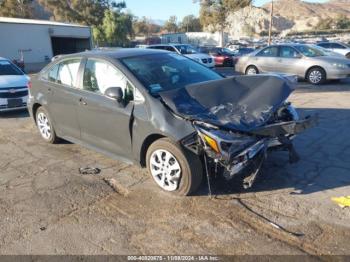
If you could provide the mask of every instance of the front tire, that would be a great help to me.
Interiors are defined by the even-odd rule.
[[[47,142],[52,144],[57,143],[59,139],[58,138],[55,131],[51,120],[48,113],[45,108],[41,107],[37,109],[36,114],[36,124],[41,135],[43,139]]]
[[[147,152],[146,159],[147,167],[150,174],[153,178],[157,185],[165,191],[184,196],[189,195],[197,190],[202,180],[202,166],[198,157],[191,152],[187,152],[178,144],[167,138],[163,138],[154,142],[149,148]]]
[[[326,80],[326,74],[325,70],[319,67],[314,67],[309,70],[306,77],[309,83],[314,85],[318,85],[323,84]]]
[[[248,66],[245,72],[246,75],[255,75],[259,73],[259,72],[256,66],[250,65],[252,66]]]

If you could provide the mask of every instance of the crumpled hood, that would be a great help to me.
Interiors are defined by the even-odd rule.
[[[183,88],[161,92],[159,94],[166,105],[175,113],[187,119],[203,121],[216,125],[239,131],[252,131],[264,126],[277,109],[282,105],[294,89],[295,84],[282,76],[274,75],[257,75],[255,76],[241,76],[206,82],[190,85]]]

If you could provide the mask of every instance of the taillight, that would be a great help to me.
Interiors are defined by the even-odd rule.
[[[32,85],[31,81],[28,81],[27,84],[28,89],[31,89]]]

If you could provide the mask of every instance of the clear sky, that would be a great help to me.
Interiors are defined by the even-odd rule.
[[[184,16],[191,14],[198,16],[199,10],[199,3],[193,3],[193,0],[125,0],[128,9],[135,15],[139,17],[145,16],[152,19],[157,20],[166,20],[172,15],[176,15],[180,21]],[[260,6],[267,2],[271,0],[254,0],[255,6]],[[325,2],[328,0],[308,0],[308,2]]]

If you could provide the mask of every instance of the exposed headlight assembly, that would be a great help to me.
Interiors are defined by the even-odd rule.
[[[233,154],[238,153],[257,142],[257,140],[255,137],[242,135],[232,132],[225,131],[217,129],[208,129],[197,126],[196,127],[198,134],[207,148],[211,149],[215,154],[220,154],[222,158],[229,158]]]

